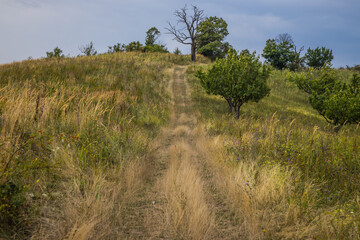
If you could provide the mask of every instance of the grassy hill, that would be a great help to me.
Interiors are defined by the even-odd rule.
[[[192,97],[205,131],[218,139],[212,149],[216,149],[214,165],[218,169],[219,183],[218,188],[224,189],[224,193],[246,234],[246,238],[253,239],[360,239],[360,144],[360,132],[359,125],[345,126],[339,133],[321,117],[309,104],[307,94],[297,89],[296,85],[286,79],[287,71],[273,71],[268,83],[271,88],[271,94],[259,102],[246,104],[242,107],[240,120],[236,120],[227,113],[227,102],[220,97],[207,95],[194,75],[194,68],[190,67],[187,72],[189,81],[193,87]],[[345,80],[351,76],[352,72],[339,69],[338,77]]]
[[[345,126],[338,133],[311,107],[305,94],[286,78],[287,71],[273,71],[269,81],[272,93],[258,103],[248,103],[242,107],[239,121],[227,114],[227,103],[220,97],[207,95],[194,75],[197,66],[191,64],[189,56],[149,53],[118,53],[86,57],[32,60],[0,66],[0,239],[149,239],[360,239],[360,128],[355,125]],[[339,77],[345,79],[352,74],[350,70],[338,70]],[[199,57],[201,63],[210,63],[206,59]]]
[[[11,237],[23,239],[31,236],[36,239],[64,238],[76,228],[88,228],[105,224],[111,229],[119,223],[121,210],[140,186],[141,179],[145,178],[146,162],[149,141],[155,137],[160,127],[166,123],[169,117],[166,69],[176,64],[186,64],[190,62],[189,56],[179,56],[167,54],[121,53],[87,57],[32,60],[0,66],[0,237]],[[97,232],[111,238],[109,231],[105,229]],[[74,232],[73,239],[79,238]]]

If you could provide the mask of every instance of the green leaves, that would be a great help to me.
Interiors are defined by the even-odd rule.
[[[63,58],[64,56],[63,52],[59,47],[55,47],[53,51],[51,52],[46,52],[47,58]]]
[[[262,55],[266,60],[268,62],[274,67],[281,70],[285,68],[290,67],[291,63],[295,62],[299,57],[300,54],[296,52],[293,44],[287,41],[276,43],[276,39],[268,39]]]
[[[299,74],[289,75],[290,80],[294,81],[299,88],[310,94],[309,101],[313,108],[317,110],[329,123],[340,127],[346,124],[358,123],[360,120],[360,77],[356,74],[353,75],[350,84],[344,83],[337,79],[336,71],[327,67],[320,70],[316,70],[311,68],[308,72]]]
[[[201,68],[195,75],[200,79],[202,87],[210,94],[219,95],[225,98],[229,105],[229,113],[233,108],[235,111],[235,117],[239,119],[239,108],[245,103],[249,101],[257,101],[269,94],[270,90],[266,83],[266,80],[269,76],[271,70],[267,67],[262,65],[255,53],[251,54],[247,52],[244,52],[238,56],[235,52],[230,52],[226,58],[216,60],[213,66],[205,73]]]
[[[321,48],[317,47],[317,48],[313,50],[309,48],[307,51],[306,55],[305,53],[306,61],[307,65],[311,67],[318,68],[318,69],[322,67],[327,64],[331,64],[331,62],[333,59],[332,51],[331,49],[327,49],[324,47]]]
[[[153,27],[149,29],[146,33],[145,45],[148,46],[154,45],[156,41],[160,34],[160,31],[155,27]]]
[[[226,21],[221,18],[216,17],[209,17],[200,23],[197,29],[198,33],[197,32],[197,37],[198,53],[210,58],[211,60],[215,60],[217,58],[224,58],[228,50],[232,48],[230,44],[226,42],[224,43],[222,42],[225,37],[229,34],[227,29],[227,25]]]

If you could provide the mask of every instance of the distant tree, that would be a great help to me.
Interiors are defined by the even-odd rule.
[[[155,27],[152,27],[146,32],[145,45],[142,49],[143,52],[161,52],[163,53],[168,52],[168,51],[165,45],[163,44],[156,43],[156,41],[160,35],[160,31]]]
[[[174,51],[173,53],[177,55],[181,55],[182,54],[179,48],[177,47]]]
[[[197,44],[198,46],[198,53],[210,58],[211,60],[215,60],[217,58],[224,58],[230,48],[232,48],[230,44],[226,42],[224,43],[222,42],[225,37],[229,34],[227,29],[227,25],[226,21],[221,18],[216,17],[209,17],[202,21],[199,25],[197,30],[198,32]]]
[[[322,67],[327,64],[330,64],[334,57],[333,58],[332,50],[324,47],[321,48],[317,47],[317,48],[313,50],[309,48],[307,51],[306,55],[305,53],[306,62],[308,66],[313,67],[318,69]]]
[[[125,51],[125,45],[123,44],[118,43],[116,44],[108,47],[108,53],[122,52]]]
[[[275,41],[277,44],[281,44],[286,42],[290,44],[295,45],[291,35],[287,33],[281,33],[283,34],[279,34],[276,38]]]
[[[146,33],[145,45],[147,46],[154,45],[156,41],[160,34],[160,31],[155,27],[153,27],[149,29]]]
[[[196,76],[200,79],[202,85],[207,92],[207,93],[221,96],[228,102],[230,114],[234,109],[235,113],[235,118],[239,119],[240,111],[240,107],[245,103],[249,101],[253,101],[257,102],[270,93],[270,89],[267,85],[266,81],[270,73],[270,69],[267,67],[262,65],[258,57],[255,56],[255,52],[251,54],[248,51],[241,53],[238,57],[234,51],[230,51],[226,58],[217,59],[210,69],[206,73],[201,69],[196,72]]]
[[[138,41],[134,41],[132,42],[131,42],[127,45],[125,45],[125,48],[127,52],[136,51],[142,51],[143,47],[143,45]]]
[[[92,40],[90,43],[84,46],[79,47],[80,52],[87,56],[92,56],[97,54],[97,52],[94,48],[94,47]]]
[[[337,78],[335,70],[328,67],[318,70],[311,68],[307,73],[295,74],[289,75],[290,80],[294,81],[300,89],[309,94],[309,101],[311,105],[327,122],[337,126],[337,130],[346,124],[359,123],[360,121],[360,77],[356,74],[353,75],[348,84],[341,81]]]
[[[181,24],[184,26],[179,29],[173,25],[168,22],[169,28],[165,28],[169,31],[167,32],[173,35],[175,40],[182,44],[191,45],[191,60],[196,62],[196,58],[197,42],[198,34],[197,30],[200,23],[203,19],[203,10],[201,10],[196,6],[192,6],[193,14],[189,16],[187,12],[187,6],[185,5],[182,9],[176,10],[174,14],[178,19],[177,24]],[[186,31],[183,30],[186,29]]]
[[[55,47],[53,51],[51,52],[46,52],[47,58],[60,58],[64,57],[64,54],[62,54],[63,52],[59,47]]]
[[[268,62],[274,67],[278,69],[290,68],[290,70],[295,70],[302,66],[304,59],[300,56],[302,51],[303,51],[304,47],[301,47],[298,51],[290,34],[286,33],[278,35],[276,39],[268,39],[262,55],[266,60]]]

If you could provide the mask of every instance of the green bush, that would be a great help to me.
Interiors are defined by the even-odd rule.
[[[47,58],[60,58],[64,57],[64,54],[62,54],[63,52],[59,47],[55,47],[53,51],[51,52],[46,52]]]
[[[142,51],[143,47],[143,45],[138,41],[135,41],[131,42],[127,45],[125,46],[126,52],[138,51]]]
[[[355,73],[348,84],[338,80],[335,70],[331,69],[327,67],[320,70],[311,69],[305,73],[289,75],[290,80],[294,81],[298,87],[309,94],[309,101],[313,108],[317,110],[320,115],[324,117],[326,121],[338,127],[338,129],[346,124],[358,123],[360,120],[360,77]]]
[[[269,77],[270,71],[267,67],[262,65],[258,57],[255,56],[255,52],[251,54],[244,52],[238,56],[233,52],[230,51],[227,57],[223,59],[218,59],[210,69],[205,74],[201,69],[195,74],[200,80],[202,85],[209,94],[219,95],[225,98],[229,106],[229,114],[234,109],[236,118],[239,118],[240,107],[245,103],[249,101],[253,101],[257,102],[270,93],[270,89],[266,83],[266,79]]]
[[[332,50],[331,49],[327,49],[324,47],[320,48],[318,47],[315,49],[308,49],[306,54],[305,55],[306,62],[308,66],[316,68],[318,68],[318,69],[324,66],[325,65],[330,65],[332,60],[333,60]]]
[[[108,47],[108,53],[122,52],[125,51],[125,45],[123,44],[118,43],[116,44]]]
[[[90,42],[90,43],[84,46],[80,47],[79,46],[79,50],[82,51],[80,52],[87,56],[92,56],[97,54],[97,51],[95,50],[93,42]]]

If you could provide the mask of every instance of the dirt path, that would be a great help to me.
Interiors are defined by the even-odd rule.
[[[149,174],[148,182],[138,198],[128,210],[124,230],[127,239],[239,239],[236,234],[234,221],[230,220],[232,215],[215,184],[214,171],[207,162],[208,154],[206,150],[204,133],[199,131],[197,119],[193,113],[189,88],[184,75],[186,67],[176,67],[172,72],[169,88],[172,96],[172,113],[171,120],[168,126],[164,128],[152,145],[153,149],[147,169]]]

